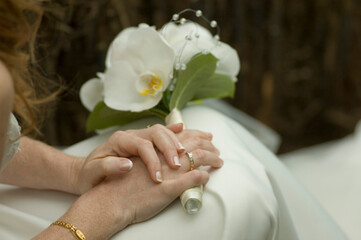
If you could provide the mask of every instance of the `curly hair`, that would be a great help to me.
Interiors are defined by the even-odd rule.
[[[49,89],[46,87],[45,80],[36,69],[34,49],[37,31],[41,22],[43,11],[39,0],[0,0],[0,59],[8,69],[13,79],[15,94],[13,110],[19,119],[22,126],[24,135],[34,131],[39,132],[38,125],[41,121],[43,116],[42,112],[44,103],[48,102],[54,98],[56,94],[50,94]]]

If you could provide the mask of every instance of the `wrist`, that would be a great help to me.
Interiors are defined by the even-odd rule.
[[[96,188],[84,193],[59,220],[76,226],[85,235],[87,240],[92,239],[109,239],[109,238],[129,225],[131,219],[129,214],[121,209],[118,204],[105,197],[107,193],[97,186]]]
[[[73,225],[69,223],[57,220],[58,221],[53,222],[50,226],[50,227],[55,226],[63,228],[68,230],[68,233],[71,233],[74,237],[76,239],[80,240],[84,240],[88,239],[86,237],[80,229]],[[64,237],[66,234],[67,233],[63,233]]]
[[[75,194],[80,195],[84,192],[81,191],[80,181],[81,183],[80,174],[81,170],[83,167],[84,163],[86,159],[85,157],[78,157],[70,156],[71,159],[69,163],[69,170],[70,168],[68,179],[68,184],[67,182],[68,188],[68,192]]]

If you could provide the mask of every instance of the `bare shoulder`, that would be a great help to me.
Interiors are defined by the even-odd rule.
[[[0,61],[0,100],[2,101],[7,99],[12,100],[12,98],[14,94],[13,81],[11,75],[9,71],[3,62]]]

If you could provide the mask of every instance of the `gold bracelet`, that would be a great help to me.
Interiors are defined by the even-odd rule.
[[[56,225],[64,227],[70,230],[75,237],[79,240],[86,240],[86,238],[84,234],[83,234],[81,230],[78,229],[78,228],[71,224],[61,221],[56,221],[51,224],[52,225]]]

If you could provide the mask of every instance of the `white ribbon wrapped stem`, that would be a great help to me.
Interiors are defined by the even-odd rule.
[[[185,211],[189,214],[195,214],[200,210],[202,206],[203,186],[203,185],[200,186],[191,188],[186,190],[182,193],[180,197],[181,203]],[[165,120],[166,124],[169,125],[179,123],[183,123],[183,128],[186,129],[186,126],[183,120],[181,113],[178,109],[174,108],[168,115]]]

